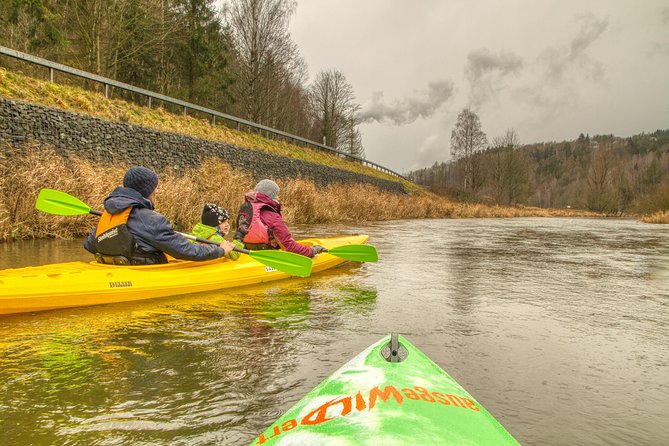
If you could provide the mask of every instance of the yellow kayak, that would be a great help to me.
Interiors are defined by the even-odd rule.
[[[106,265],[95,262],[73,262],[0,270],[0,314],[30,312],[146,299],[236,287],[283,279],[293,276],[264,265],[245,254],[236,261],[221,259],[201,262],[174,260],[162,265],[124,266]],[[368,238],[366,234],[333,238],[312,238],[299,241],[306,245],[320,245],[328,249],[349,245],[365,243]],[[321,253],[313,258],[312,274],[345,263],[345,259],[326,253]]]

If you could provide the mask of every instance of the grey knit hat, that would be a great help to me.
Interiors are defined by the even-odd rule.
[[[158,178],[155,172],[145,167],[138,166],[134,166],[127,171],[124,176],[123,183],[123,187],[131,188],[139,192],[145,198],[149,196],[156,188],[158,184]]]
[[[274,200],[279,192],[279,187],[274,181],[267,179],[263,179],[255,185],[254,191],[263,193],[269,197]]]

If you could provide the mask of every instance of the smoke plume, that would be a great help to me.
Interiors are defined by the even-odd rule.
[[[513,53],[502,50],[497,54],[492,53],[487,49],[484,48],[472,51],[468,54],[468,60],[465,70],[465,76],[469,82],[470,86],[470,104],[472,108],[476,109],[495,96],[504,86],[504,78],[509,75],[517,75],[523,66],[523,61],[521,57]]]
[[[438,108],[448,100],[453,94],[453,83],[449,81],[437,81],[429,83],[428,90],[418,91],[415,96],[396,101],[391,106],[384,101],[383,91],[374,92],[371,99],[368,103],[363,105],[360,115],[362,122],[391,122],[396,125],[402,125],[410,123],[414,121],[419,117],[426,118],[434,114]]]
[[[604,20],[598,20],[591,16],[583,16],[581,19],[581,26],[577,34],[571,41],[569,45],[561,48],[550,48],[545,51],[541,58],[546,67],[548,81],[557,84],[561,83],[565,77],[566,73],[574,69],[579,69],[583,75],[595,81],[602,81],[604,76],[603,65],[588,55],[588,50],[592,45],[601,36],[608,26],[608,21]]]

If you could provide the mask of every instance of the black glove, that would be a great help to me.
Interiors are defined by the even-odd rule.
[[[311,248],[313,256],[314,256],[322,252],[327,252],[327,249],[319,245],[312,245]]]

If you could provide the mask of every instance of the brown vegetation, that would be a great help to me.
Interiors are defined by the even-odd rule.
[[[266,151],[386,179],[396,180],[396,178],[370,168],[321,152],[262,137],[258,135],[234,130],[221,125],[212,126],[208,120],[170,113],[162,109],[151,109],[121,100],[105,99],[103,95],[75,87],[59,85],[42,80],[26,77],[0,68],[0,96],[98,116],[105,119],[120,120],[165,131],[173,131],[253,149],[260,149]],[[370,204],[368,216],[363,216],[356,210],[356,217],[348,217],[353,208],[345,205],[340,209],[334,204],[328,202],[328,192],[319,197],[318,204],[310,205],[308,195],[315,185],[307,181],[312,186],[298,185],[299,180],[294,187],[302,188],[299,215],[293,216],[296,208],[286,207],[286,217],[296,223],[309,223],[362,220],[385,220],[395,218],[452,217],[508,217],[531,216],[592,216],[601,214],[585,211],[550,209],[527,206],[504,206],[455,202],[429,193],[412,183],[403,180],[405,187],[411,192],[410,199],[379,192],[374,188],[358,185],[338,185],[347,190],[333,191],[333,198],[360,195],[369,197],[364,200],[392,204],[387,206],[378,203]],[[49,236],[56,235],[66,237],[71,236],[67,229],[76,225],[70,217],[63,226],[63,218],[50,219],[51,223],[45,227],[28,227],[20,230],[15,228],[6,233],[5,223],[10,222],[12,228],[18,217],[3,217],[4,204],[0,204],[0,239]],[[170,191],[165,194],[158,201],[168,204],[171,200],[165,195],[192,187],[187,176],[178,177],[172,173],[164,172],[165,179],[175,178],[175,183],[163,182],[160,187]],[[172,213],[162,210],[180,226],[187,226],[198,214],[199,204]],[[111,168],[114,173],[104,185],[96,203],[101,203],[108,191],[107,184],[117,184],[124,168]],[[235,203],[241,199],[241,192],[232,186],[229,196],[221,197],[221,203]],[[235,172],[231,178],[244,177],[242,189],[246,190],[252,186],[251,178]],[[93,172],[99,168],[79,160],[70,162],[83,170],[87,164]],[[57,234],[51,232],[53,222],[59,228]],[[182,195],[176,194],[180,203],[185,203]],[[201,201],[201,197],[195,194],[192,200]],[[293,189],[292,184],[286,184],[286,191]],[[283,194],[283,200],[290,203],[290,198]],[[47,184],[39,187],[55,187]],[[201,169],[208,169],[206,163]]]
[[[452,199],[490,204],[520,204],[545,208],[581,208],[611,216],[627,216],[650,215],[669,210],[669,129],[623,138],[607,135],[590,137],[582,135],[575,141],[540,143],[520,146],[514,131],[510,130],[505,137],[495,139],[492,146],[473,155],[473,166],[468,166],[463,158],[455,162],[437,164],[408,174],[415,181]],[[471,170],[470,179],[465,182],[467,170]]]
[[[91,216],[61,217],[41,213],[34,208],[39,189],[47,187],[66,192],[82,200],[94,209],[101,209],[104,199],[112,189],[120,184],[127,166],[98,165],[78,158],[64,158],[56,154],[51,148],[28,144],[22,147],[19,155],[0,157],[0,240],[48,237],[72,238],[85,235],[95,223]],[[490,206],[455,203],[422,190],[403,195],[384,192],[373,186],[357,184],[335,184],[325,188],[318,188],[312,181],[305,179],[277,180],[281,188],[280,197],[287,223],[304,224],[422,218],[479,217],[555,216],[555,212],[535,208]],[[217,159],[209,159],[197,168],[178,173],[168,169],[158,173],[160,180],[155,207],[179,229],[188,230],[199,220],[202,205],[206,202],[219,203],[235,215],[245,192],[253,188],[254,180],[246,173],[234,170]],[[0,153],[8,154],[16,151],[7,146],[0,148]],[[583,216],[583,213],[568,212],[569,216]]]
[[[647,223],[664,224],[669,224],[669,211],[661,211],[656,213],[642,216],[641,219],[642,221]]]

